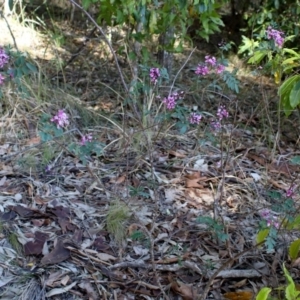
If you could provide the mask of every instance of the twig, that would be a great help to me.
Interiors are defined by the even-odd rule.
[[[147,235],[150,241],[150,252],[152,269],[154,273],[156,281],[164,297],[164,299],[168,300],[169,298],[162,286],[159,279],[155,262],[154,257],[154,241],[150,232],[145,226],[141,224],[136,223],[131,225],[135,225],[141,228]]]
[[[194,52],[197,48],[195,47],[191,52],[186,60],[176,74],[171,86],[170,91],[170,95],[172,92],[172,90],[176,81],[178,76],[179,76],[180,73],[186,65],[189,60]]]
[[[14,46],[15,47],[17,51],[19,51],[14,35],[8,22],[6,18],[3,13],[3,11],[0,11],[0,14],[1,16],[5,21],[10,32],[11,36],[13,40]]]
[[[246,253],[256,248],[265,242],[263,241],[250,248],[251,249],[246,249],[240,253],[236,254],[234,257],[230,258],[222,265],[211,275],[209,280],[201,296],[198,297],[197,300],[205,300],[208,293],[210,289],[210,287],[212,283],[219,274],[222,271],[230,264],[234,262],[234,261],[242,256]]]
[[[81,6],[73,0],[69,0],[70,2],[82,11],[84,12],[84,13],[91,21],[101,33],[103,36],[104,40],[108,46],[114,58],[116,66],[117,66],[118,72],[120,76],[122,83],[128,95],[130,94],[129,91],[128,87],[126,83],[122,72],[120,66],[118,62],[118,59],[113,48],[104,31],[101,26],[99,26],[92,16]]]

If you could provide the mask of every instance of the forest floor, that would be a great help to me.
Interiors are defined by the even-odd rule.
[[[255,75],[235,56],[230,57],[230,69],[239,68],[240,92],[215,89],[209,84],[214,80],[209,77],[197,84],[194,70],[207,54],[205,47],[196,50],[179,75],[175,84],[176,90],[185,92],[184,107],[203,111],[203,119],[199,126],[190,128],[183,135],[175,126],[176,120],[172,120],[158,132],[157,126],[145,128],[124,103],[121,80],[111,54],[97,30],[87,39],[93,28],[80,29],[65,22],[52,22],[52,33],[43,31],[38,34],[32,29],[22,27],[22,32],[10,22],[19,51],[27,51],[39,70],[39,76],[32,76],[26,79],[28,94],[22,97],[7,84],[2,87],[4,97],[1,110],[0,176],[0,202],[1,220],[0,247],[0,299],[185,299],[219,299],[252,300],[262,287],[281,288],[285,282],[282,269],[284,261],[293,278],[300,278],[299,261],[291,261],[288,254],[289,245],[300,237],[298,230],[287,230],[283,221],[299,209],[299,165],[295,163],[299,154],[299,118],[296,112],[287,119],[278,117],[278,103],[277,88],[270,77]],[[59,109],[63,109],[71,117],[68,131],[62,136],[47,142],[40,140],[41,116],[45,112],[53,116]],[[92,155],[85,164],[67,149],[68,144],[87,131],[105,148],[100,156]],[[257,245],[257,234],[263,221],[261,213],[265,208],[272,211],[280,224],[275,245]],[[230,112],[218,134],[211,131],[210,122],[221,104]],[[175,56],[174,70],[179,70],[193,49],[187,45],[183,53]],[[130,83],[130,69],[125,55],[120,55],[120,65],[126,82]],[[113,45],[116,52],[124,43],[123,37],[113,32]],[[2,38],[3,46],[14,43],[8,29]],[[171,84],[166,83],[160,88],[161,97],[165,97]],[[291,188],[295,190],[292,200],[285,196]],[[7,28],[6,23],[1,19],[0,28]],[[280,299],[280,290],[273,295]]]

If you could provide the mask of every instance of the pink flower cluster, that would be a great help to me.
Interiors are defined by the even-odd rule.
[[[173,110],[175,108],[176,104],[176,103],[178,100],[183,98],[183,92],[175,92],[173,93],[167,97],[166,96],[163,100],[164,105],[165,104],[167,109],[169,110]]]
[[[189,120],[190,124],[197,124],[197,126],[200,122],[202,118],[202,116],[201,115],[194,112],[190,114]]]
[[[2,68],[6,65],[4,64],[7,64],[9,60],[9,56],[8,56],[5,51],[1,46],[0,49],[0,68]]]
[[[280,49],[283,45],[284,41],[284,33],[281,31],[277,31],[279,30],[273,29],[270,25],[266,31],[267,37],[270,40],[274,40],[276,47],[277,45]]]
[[[8,56],[5,51],[1,46],[0,49],[0,67],[1,69],[7,64],[9,60],[9,56]],[[5,80],[5,76],[4,75],[0,73],[0,85],[2,85],[3,84]]]
[[[92,134],[88,134],[83,136],[82,135],[80,143],[81,145],[85,145],[87,142],[91,142],[93,138]]]
[[[273,214],[273,212],[268,209],[263,209],[260,213],[261,217],[267,222],[267,226],[269,227],[272,226],[276,228],[277,229],[279,228],[280,224],[278,220],[278,217]]]
[[[65,110],[59,110],[55,116],[51,118],[51,122],[56,123],[57,127],[58,128],[62,128],[67,126],[68,125],[69,125],[68,115],[63,111]]]
[[[218,108],[217,113],[217,115],[220,121],[224,118],[228,118],[229,116],[229,114],[225,107],[222,105]]]
[[[296,187],[292,186],[286,191],[286,197],[291,198],[294,196],[295,192],[295,188]]]
[[[151,68],[150,71],[149,75],[150,77],[150,81],[155,84],[156,84],[158,79],[160,76],[160,72],[159,68]]]
[[[204,76],[212,72],[214,72],[218,74],[220,74],[225,70],[225,66],[221,64],[217,63],[216,57],[207,55],[206,57],[205,55],[205,63],[203,64],[199,64],[196,69],[195,74]]]
[[[228,118],[229,116],[229,112],[227,110],[224,105],[222,105],[218,107],[217,114],[216,114],[218,118],[219,119],[211,122],[211,127],[213,131],[219,131],[222,127],[221,121],[225,118]]]

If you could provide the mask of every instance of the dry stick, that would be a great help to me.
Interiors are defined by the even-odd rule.
[[[166,300],[169,300],[169,298],[163,288],[160,282],[157,272],[157,270],[154,258],[154,241],[151,234],[148,229],[144,225],[136,223],[131,225],[135,225],[141,228],[147,235],[150,241],[150,252],[152,268],[155,275],[155,278],[160,289],[162,293]],[[136,215],[135,217],[137,217]]]
[[[172,90],[176,81],[178,76],[179,76],[180,73],[186,65],[192,55],[197,48],[196,46],[191,52],[186,60],[179,70],[176,74],[171,86],[170,91],[170,95],[172,92]]]
[[[91,21],[101,33],[103,36],[104,40],[108,46],[114,58],[116,66],[117,66],[118,72],[120,76],[122,83],[125,89],[129,96],[129,90],[124,78],[124,77],[118,62],[118,59],[112,46],[110,42],[106,36],[104,31],[97,23],[94,19],[83,7],[78,4],[73,0],[69,0],[70,2],[82,11],[84,12],[84,13]]]
[[[14,35],[8,22],[6,18],[3,13],[3,11],[0,11],[0,14],[3,19],[4,19],[10,32],[11,36],[13,40],[14,46],[15,47],[18,52],[20,50],[18,49],[16,41]]]
[[[232,258],[230,258],[221,266],[213,273],[208,282],[201,296],[198,297],[197,300],[206,300],[206,297],[210,289],[210,287],[212,283],[221,271],[225,269],[229,264],[234,262],[235,260],[239,258],[246,253],[257,248],[259,246],[265,242],[263,241],[250,248],[251,249],[246,249],[240,253],[236,255]]]

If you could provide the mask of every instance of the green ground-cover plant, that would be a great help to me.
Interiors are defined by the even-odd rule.
[[[39,124],[39,134],[41,138],[42,142],[50,142],[55,139],[62,138],[66,134],[64,131],[68,126],[70,124],[69,120],[69,116],[63,109],[59,109],[57,114],[52,117],[48,114],[44,114],[41,118]],[[100,142],[95,140],[90,132],[86,134],[81,134],[80,140],[75,142],[69,140],[67,143],[62,140],[61,146],[65,149],[72,153],[81,160],[83,164],[87,164],[88,158],[92,155],[100,156],[102,153],[104,145]],[[52,167],[49,163],[45,170],[50,171]],[[74,132],[78,130],[72,130],[66,133]]]
[[[272,200],[272,204],[270,209],[263,209],[259,212],[261,217],[260,228],[257,237],[257,243],[260,243],[264,241],[268,251],[273,251],[275,247],[279,233],[280,234],[283,229],[283,231],[290,230],[288,231],[296,230],[300,230],[300,212],[297,203],[294,199],[297,189],[297,187],[292,184],[287,190],[285,194],[283,194],[277,191],[269,191],[268,195]],[[295,259],[299,252],[299,243],[296,239],[289,247],[289,253],[291,259]],[[291,163],[299,165],[300,161],[298,156],[296,156],[291,159]]]
[[[285,277],[287,282],[286,286],[281,287],[276,289],[276,290],[280,290],[284,291],[284,298],[286,300],[299,300],[300,298],[300,292],[296,287],[295,283],[293,279],[286,268],[284,264],[283,265],[283,269]],[[282,298],[272,297],[271,295],[272,289],[267,287],[263,287],[259,292],[256,297],[256,300],[279,300],[284,299]]]
[[[250,39],[246,37],[243,37],[243,43],[240,48],[239,52],[240,54],[248,52],[251,56],[248,61],[249,64],[255,65],[264,70],[268,73],[273,75],[275,83],[279,86],[278,93],[280,97],[279,110],[282,109],[287,117],[289,116],[294,109],[300,105],[300,75],[298,75],[300,55],[296,49],[285,47],[285,43],[294,39],[295,36],[286,36],[284,32],[277,29],[277,24],[272,24],[265,28],[264,32],[255,36],[255,39]]]
[[[11,83],[15,85],[12,87],[17,89],[15,90],[20,93],[20,95],[24,97],[28,96],[28,91],[26,87],[23,82],[26,76],[37,72],[37,68],[29,59],[26,53],[23,53],[19,51],[15,50],[8,46],[9,47],[0,47],[0,100],[3,96],[1,88],[2,85]]]

